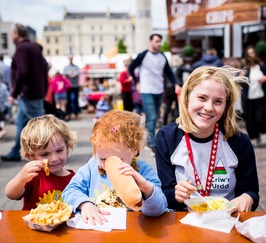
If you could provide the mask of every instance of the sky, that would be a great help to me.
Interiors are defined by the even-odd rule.
[[[125,11],[134,14],[135,12],[135,0],[0,0],[0,15],[3,21],[7,22],[11,21],[12,22],[19,23],[30,26],[37,31],[37,36],[41,39],[44,26],[48,24],[49,21],[59,21],[63,19],[64,11],[65,7],[67,11],[80,12],[105,12],[108,7],[110,11],[118,12]],[[166,8],[166,0],[151,0],[152,8],[151,12],[152,16],[152,23],[153,27],[161,28],[167,26]]]

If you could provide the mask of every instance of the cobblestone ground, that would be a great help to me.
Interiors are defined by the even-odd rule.
[[[73,151],[70,155],[68,161],[67,167],[76,171],[80,167],[88,161],[92,154],[92,148],[88,140],[90,133],[92,127],[94,123],[92,115],[82,114],[81,119],[77,120],[72,120],[67,123],[71,130],[77,131],[79,135],[79,139],[77,144]],[[4,210],[8,209],[11,210],[21,209],[22,205],[22,201],[13,201],[6,198],[4,194],[4,189],[7,183],[22,167],[25,163],[25,161],[21,162],[0,162],[0,210]],[[259,148],[255,148],[260,186],[260,203],[257,211],[266,211],[266,135],[262,136],[263,145]],[[0,154],[3,155],[7,153],[14,144],[14,141],[16,126],[14,125],[7,124],[5,128],[7,130],[7,134],[0,139]],[[150,163],[156,169],[155,158],[150,155],[150,151],[144,149],[140,154],[140,158]]]

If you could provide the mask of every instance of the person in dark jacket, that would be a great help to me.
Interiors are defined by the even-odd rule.
[[[207,50],[206,54],[203,54],[200,60],[192,64],[192,69],[194,69],[201,66],[214,66],[219,67],[223,66],[223,64],[222,60],[218,57],[216,49],[212,48],[211,48]]]
[[[17,122],[16,141],[14,146],[6,156],[1,156],[2,161],[21,161],[20,150],[20,133],[30,119],[44,114],[44,99],[47,89],[47,66],[44,61],[39,45],[31,42],[28,38],[27,28],[20,24],[14,24],[11,28],[11,37],[13,42],[16,46],[16,50],[11,62],[11,93],[9,100],[10,105],[12,105],[18,100]]]
[[[195,196],[193,192],[197,191],[203,196],[213,196],[224,197],[231,201],[235,206],[235,211],[241,212],[255,210],[259,203],[259,186],[254,149],[247,134],[241,132],[236,118],[235,103],[238,94],[235,85],[240,82],[248,82],[247,77],[236,75],[241,70],[228,67],[220,67],[202,66],[193,71],[183,86],[180,98],[180,115],[176,123],[172,123],[163,127],[157,132],[156,139],[156,162],[158,175],[162,183],[162,189],[168,201],[168,208],[179,211],[187,210],[184,201],[189,198]]]
[[[162,40],[162,36],[158,34],[152,34],[150,37],[149,49],[142,52],[132,61],[128,69],[129,73],[137,84],[136,88],[141,94],[144,112],[146,117],[146,122],[148,133],[149,131],[148,145],[154,153],[155,141],[155,136],[156,122],[160,115],[160,107],[161,107],[164,90],[164,76],[166,76],[172,83],[176,85],[177,93],[180,88],[176,82],[176,80],[170,67],[167,59],[163,53],[160,50]],[[134,70],[139,67],[139,80],[137,80]]]

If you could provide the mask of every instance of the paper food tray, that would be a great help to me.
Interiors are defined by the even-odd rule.
[[[25,215],[27,216],[22,217],[23,219],[26,223],[29,228],[34,230],[50,232],[54,229],[59,225],[62,223],[62,222],[58,224],[52,225],[53,226],[49,225],[39,224],[35,222],[28,220],[30,219],[30,215]]]

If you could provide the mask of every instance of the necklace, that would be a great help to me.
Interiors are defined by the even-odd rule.
[[[209,166],[207,175],[206,180],[206,184],[205,189],[204,189],[200,179],[197,172],[195,165],[193,156],[192,149],[188,133],[185,132],[186,146],[187,144],[188,154],[189,158],[194,171],[194,175],[198,192],[203,196],[209,196],[212,182],[213,173],[215,165],[217,149],[218,149],[219,128],[219,126],[216,122],[215,127],[212,142],[212,146],[210,155]]]

